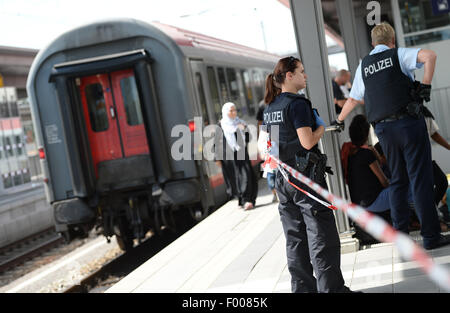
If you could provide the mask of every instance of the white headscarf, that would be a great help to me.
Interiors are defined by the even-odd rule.
[[[236,131],[239,130],[244,139],[245,138],[241,129],[237,127],[240,124],[247,125],[245,121],[237,117],[232,120],[228,115],[231,109],[235,104],[231,102],[228,102],[223,105],[222,110],[222,120],[220,121],[222,129],[223,129],[224,135],[229,146],[235,151],[239,151],[241,147],[237,143],[235,135]]]

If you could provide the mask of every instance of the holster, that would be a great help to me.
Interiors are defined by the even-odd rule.
[[[321,184],[325,179],[325,172],[333,174],[330,166],[326,166],[327,161],[327,157],[325,154],[308,151],[309,152],[303,151],[295,154],[296,169],[309,178],[314,181]]]
[[[416,81],[414,81],[413,85],[414,87],[410,90],[410,94],[413,100],[409,103],[407,105],[406,110],[407,114],[416,119],[422,118],[423,114],[423,99],[419,96],[420,86],[420,82]]]

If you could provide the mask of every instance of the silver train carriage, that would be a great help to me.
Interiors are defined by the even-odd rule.
[[[231,100],[236,104],[242,118],[256,125],[255,115],[264,93],[264,81],[267,74],[272,71],[279,57],[272,54],[159,23],[150,24],[131,19],[120,19],[96,22],[64,33],[39,52],[33,63],[27,82],[27,88],[38,140],[47,198],[54,208],[55,228],[68,240],[77,234],[85,234],[97,224],[107,238],[116,235],[119,244],[124,251],[134,246],[134,239],[142,239],[148,230],[159,231],[162,226],[173,227],[187,216],[200,219],[227,200],[221,169],[212,161],[192,158],[176,160],[171,156],[171,147],[178,138],[171,135],[175,125],[186,125],[194,129],[194,117],[201,117],[202,127],[220,121],[222,104]],[[249,149],[254,160],[257,149]]]

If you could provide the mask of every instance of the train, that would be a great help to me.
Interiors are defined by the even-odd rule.
[[[157,233],[164,228],[174,228],[187,219],[201,220],[228,200],[222,172],[214,161],[203,158],[190,158],[174,159],[171,154],[172,146],[177,139],[172,132],[176,125],[187,125],[193,137],[196,128],[219,123],[221,116],[221,106],[230,101],[236,104],[240,117],[256,125],[256,111],[264,96],[265,78],[273,69],[280,56],[157,22],[148,23],[133,19],[109,19],[83,25],[61,35],[40,51],[33,62],[27,81],[27,88],[36,135],[47,200],[52,205],[55,229],[67,240],[86,233],[96,227],[108,240],[115,235],[120,248],[126,251],[131,249],[150,231]],[[252,165],[258,165],[257,149],[249,149]],[[201,144],[192,147],[192,154],[202,148]]]

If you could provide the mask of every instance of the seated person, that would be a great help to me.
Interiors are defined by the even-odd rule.
[[[387,164],[387,160],[381,147],[380,142],[376,143],[374,147],[378,153],[380,165],[383,172],[388,179],[392,178],[391,177],[391,174]]]
[[[443,198],[447,184],[447,180],[445,175],[435,161],[433,160],[434,193],[436,204],[437,206]],[[411,210],[409,226],[409,231],[420,230],[420,223],[414,209],[414,205],[412,193],[412,189],[410,187],[408,196],[409,202],[409,206]],[[450,222],[450,218],[447,206],[446,204],[441,205],[443,206],[437,208],[442,232],[448,231]],[[387,166],[387,161],[382,149],[380,143],[375,144],[375,148],[380,156],[380,161],[381,167],[386,177],[390,179],[391,175],[389,170]],[[425,119],[429,133],[435,135],[438,131],[430,132],[430,125],[433,120],[425,115]],[[430,138],[434,139],[436,142],[441,143],[437,140],[435,140],[432,135]],[[446,143],[445,138],[442,142]],[[436,129],[437,125],[433,127]]]
[[[438,214],[441,220],[441,228],[443,232],[448,230],[447,226],[450,224],[450,218],[449,211],[447,205],[442,202],[444,196],[448,187],[448,183],[447,178],[445,174],[439,166],[435,160],[432,161],[433,167],[434,189],[434,196],[436,205],[438,209]],[[450,143],[444,138],[440,135],[438,126],[433,115],[428,108],[424,105],[423,110],[424,117],[426,124],[428,133],[430,137],[430,143],[432,138],[432,140],[446,149],[450,151]],[[440,202],[444,205],[439,206]]]
[[[343,156],[344,171],[349,188],[351,201],[365,208],[369,211],[381,217],[391,224],[390,211],[388,181],[380,166],[378,152],[372,147],[367,145],[370,126],[365,116],[360,114],[354,117],[349,128],[349,134],[352,142],[350,148],[348,143],[346,143],[348,154]],[[377,242],[373,237],[366,233],[357,225],[355,225],[356,237],[366,243],[373,243]]]
[[[408,191],[409,207],[411,211],[410,210],[409,231],[421,230],[420,229],[420,225],[419,220],[415,212],[413,198],[412,194],[412,190],[411,187]],[[378,152],[380,165],[383,172],[388,179],[392,178],[391,177],[391,174],[389,169],[387,165],[387,160],[381,147],[380,143],[379,142],[374,146],[377,152]]]

